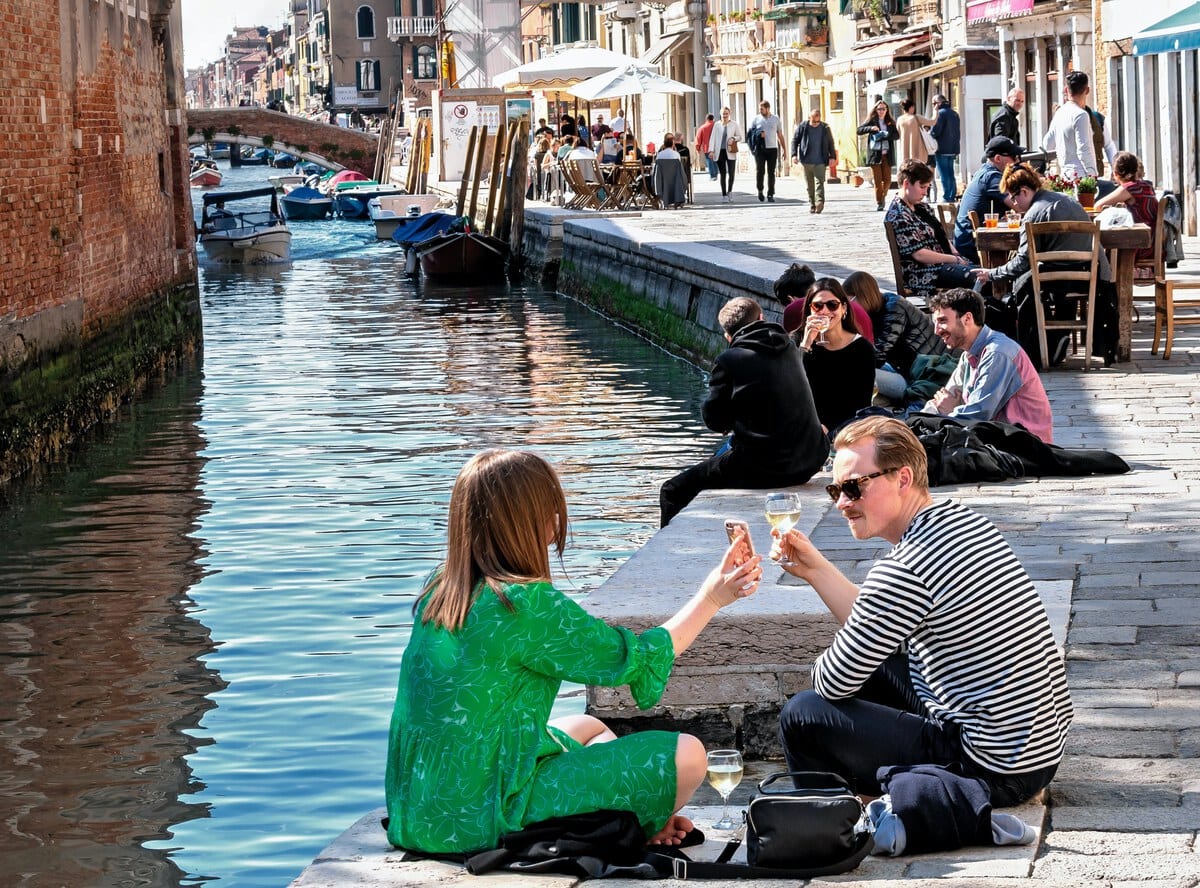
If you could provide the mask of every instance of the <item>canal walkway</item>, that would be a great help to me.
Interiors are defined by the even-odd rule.
[[[954,854],[868,860],[856,873],[830,880],[842,885],[867,885],[900,878],[913,885],[985,886],[1031,884],[1051,888],[1084,885],[1196,888],[1200,883],[1200,614],[1195,602],[1200,565],[1200,404],[1197,392],[1198,328],[1180,328],[1170,362],[1149,354],[1151,290],[1137,290],[1142,319],[1134,326],[1133,361],[1084,373],[1077,358],[1042,376],[1054,411],[1055,442],[1068,447],[1100,447],[1120,454],[1134,470],[1119,477],[1029,479],[935,490],[982,512],[998,525],[1039,586],[1056,585],[1069,591],[1070,611],[1066,634],[1068,677],[1076,712],[1066,757],[1051,788],[1049,807],[1023,812],[1042,827],[1039,842],[1027,850],[975,849]],[[761,204],[745,190],[733,205],[722,203],[714,184],[697,182],[697,206],[678,211],[651,213],[633,221],[646,230],[775,262],[807,261],[819,275],[869,269],[886,285],[891,283],[891,266],[869,190],[830,185],[824,214],[814,217],[800,201],[800,180],[781,180],[775,204]],[[298,887],[464,884],[473,879],[444,864],[404,864],[386,846],[374,811],[335,842],[294,884]],[[860,578],[881,547],[854,543],[835,509],[816,517],[812,537],[853,578]],[[568,886],[571,878],[497,876],[491,884]],[[1200,239],[1187,238],[1181,274],[1200,276]],[[745,511],[757,513],[761,493],[745,493]],[[712,807],[694,811],[701,826],[715,819]],[[633,882],[609,882],[616,888],[632,888]],[[692,508],[706,508],[704,496]]]

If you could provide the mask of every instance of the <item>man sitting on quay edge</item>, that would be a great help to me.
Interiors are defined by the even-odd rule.
[[[780,325],[763,320],[761,305],[749,297],[737,297],[723,306],[717,318],[731,346],[716,358],[709,380],[709,393],[701,411],[705,424],[713,431],[732,434],[728,448],[666,481],[660,491],[661,526],[665,526],[704,489],[781,487],[806,483],[825,462],[829,445],[819,421],[801,355]]]
[[[929,493],[926,451],[900,419],[872,417],[851,423],[838,434],[830,493],[855,539],[885,538],[894,548],[872,566],[858,588],[802,534],[792,529],[775,541],[770,557],[785,557],[783,570],[810,583],[842,626],[812,667],[812,689],[793,696],[781,713],[781,736],[790,771],[833,771],[848,779],[856,793],[877,796],[883,791],[877,770],[894,766],[936,765],[984,781],[994,807],[1021,804],[1050,783],[1062,758],[1073,711],[1062,658],[1034,584],[992,522],[950,499],[935,503]],[[891,836],[876,832],[877,853],[904,853],[904,829]],[[911,851],[920,850],[905,817]],[[1004,843],[1029,841],[1027,836],[1009,836]],[[994,817],[992,841],[1001,843]]]
[[[937,292],[928,300],[936,333],[950,349],[962,349],[963,353],[949,381],[922,407],[922,412],[939,414],[965,420],[993,420],[1020,425],[1046,443],[1052,443],[1052,415],[1050,405],[1039,376],[1026,353],[1016,341],[984,324],[985,306],[982,296],[972,290],[958,288]]]

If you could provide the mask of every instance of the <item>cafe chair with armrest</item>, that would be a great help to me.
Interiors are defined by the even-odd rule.
[[[1164,235],[1164,217],[1167,201],[1165,196],[1159,199],[1152,243],[1152,260],[1141,260],[1135,263],[1135,268],[1153,266],[1155,304],[1154,308],[1155,324],[1151,354],[1157,354],[1160,341],[1165,336],[1163,359],[1169,359],[1171,355],[1175,326],[1200,325],[1200,278],[1170,278],[1165,264]],[[1185,291],[1177,296],[1176,290]]]
[[[603,193],[602,186],[597,182],[589,180],[580,168],[578,160],[564,159],[561,164],[568,186],[574,194],[571,200],[566,203],[565,207],[569,209],[600,209],[603,199]]]
[[[955,202],[941,202],[936,205],[937,216],[942,225],[949,240],[953,242],[958,211],[958,204]]]
[[[895,281],[895,291],[900,297],[908,299],[912,297],[913,292],[906,284],[900,254],[895,235],[894,228],[891,222],[885,221],[884,226],[893,266]]]
[[[1032,289],[1038,329],[1041,370],[1049,369],[1049,358],[1046,333],[1051,330],[1083,334],[1084,360],[1085,370],[1090,369],[1097,274],[1100,248],[1100,228],[1091,221],[1025,223],[1032,277]],[[1038,244],[1055,235],[1082,235],[1088,238],[1091,248],[1084,250],[1057,250],[1039,249]],[[1055,298],[1072,300],[1078,306],[1069,318],[1046,318],[1042,296],[1051,289]],[[1055,268],[1060,263],[1076,266],[1069,269]],[[1060,283],[1073,284],[1067,288],[1059,287]],[[1046,284],[1056,284],[1049,289]]]

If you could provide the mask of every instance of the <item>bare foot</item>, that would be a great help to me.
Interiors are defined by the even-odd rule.
[[[676,814],[671,816],[662,830],[661,830],[648,840],[647,844],[654,845],[679,845],[683,839],[694,827],[694,823],[685,816]]]

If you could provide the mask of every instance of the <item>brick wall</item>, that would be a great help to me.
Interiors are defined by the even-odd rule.
[[[176,304],[180,290],[195,293],[196,274],[184,115],[168,97],[183,95],[179,11],[167,0],[89,0],[73,4],[52,0],[7,0],[0,8],[4,40],[0,42],[0,105],[6,115],[0,138],[5,177],[0,186],[0,478],[73,436],[72,430],[96,419],[95,404],[138,389],[148,363],[158,363],[198,334],[198,316]],[[155,329],[158,341],[146,341],[146,330]],[[105,396],[81,394],[81,384]],[[192,334],[174,329],[181,320]]]

